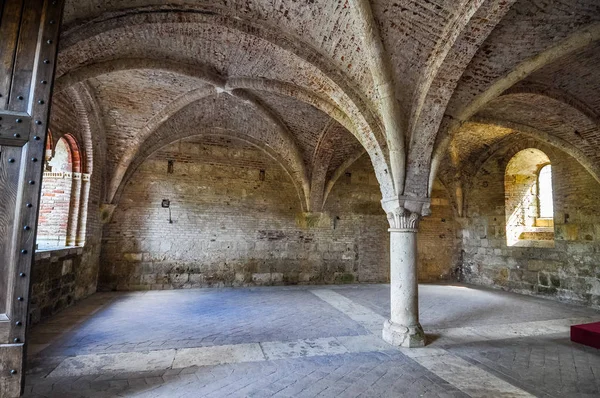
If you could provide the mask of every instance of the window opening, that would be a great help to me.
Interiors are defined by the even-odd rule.
[[[506,167],[505,180],[506,237],[508,246],[543,247],[554,247],[553,202],[551,169],[550,160],[546,154],[536,148],[529,148],[515,154]]]

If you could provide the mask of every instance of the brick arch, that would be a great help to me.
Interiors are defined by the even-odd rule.
[[[285,160],[286,169],[303,190],[303,197],[307,198],[309,190],[306,168],[290,133],[283,123],[279,122],[271,112],[253,99],[251,94],[235,92],[230,95],[225,93],[219,93],[215,92],[206,93],[200,97],[193,95],[194,102],[183,104],[177,107],[177,112],[165,120],[156,124],[155,128],[142,137],[143,139],[139,144],[133,145],[133,150],[128,153],[126,161],[119,163],[108,185],[108,196],[112,201],[123,181],[128,170],[138,156],[146,151],[144,146],[151,145],[160,140],[172,124],[179,126],[177,134],[182,131],[189,136],[190,132],[201,128],[213,128],[217,127],[233,130],[246,131],[249,136],[253,136],[280,153],[280,157]],[[224,109],[214,105],[217,103],[234,112],[224,116]]]
[[[302,73],[310,76],[309,81],[320,84],[301,88],[308,91],[312,96],[330,103],[328,107],[333,109],[343,120],[342,124],[353,124],[350,130],[366,148],[372,160],[384,196],[394,195],[390,174],[386,140],[377,116],[360,92],[343,73],[315,49],[305,43],[297,43],[298,39],[290,37],[284,32],[265,26],[253,24],[218,13],[210,14],[195,12],[192,8],[182,15],[174,10],[169,12],[159,7],[149,7],[143,18],[137,13],[140,9],[128,10],[110,19],[98,18],[86,22],[84,30],[73,26],[65,33],[61,49],[63,53],[73,54],[79,46],[94,46],[93,40],[105,33],[127,26],[137,29],[159,23],[219,24],[244,35],[249,35],[264,41],[282,51],[295,62],[305,66]],[[90,58],[73,63],[73,69],[69,69],[70,65],[65,67],[57,73],[58,87],[67,86],[83,78],[87,75],[76,70],[90,67],[100,73]],[[249,77],[230,76],[227,80],[225,90],[235,91],[238,87],[238,78],[243,80]],[[112,59],[97,60],[107,64],[106,73],[113,71]],[[287,91],[293,95],[299,90],[293,88]],[[71,83],[61,83],[62,78],[68,79]],[[283,76],[281,80],[293,80],[292,78]],[[223,89],[217,81],[213,81],[219,89]],[[80,74],[79,78],[73,80],[74,74]]]
[[[53,135],[51,129],[48,129],[47,132],[47,136],[45,146],[45,150],[50,152],[50,153],[54,150],[55,146],[56,143],[54,142]]]
[[[532,94],[547,97],[556,101],[561,102],[573,108],[596,124],[600,125],[600,114],[590,106],[565,91],[555,87],[542,83],[526,81],[522,81],[512,87],[504,92],[501,97],[513,94]]]
[[[187,5],[184,13],[172,7],[154,6],[139,7],[126,9],[109,19],[102,15],[95,18],[80,21],[68,27],[61,38],[61,52],[73,46],[94,36],[125,26],[136,26],[159,23],[200,23],[223,26],[241,33],[245,35],[249,35],[271,43],[281,49],[292,54],[297,59],[310,65],[315,68],[337,87],[338,87],[346,98],[341,99],[364,114],[372,126],[376,128],[377,122],[376,111],[372,109],[366,97],[350,80],[346,75],[335,66],[312,45],[274,26],[244,19],[226,12],[221,7],[199,6]]]
[[[385,139],[379,125],[375,110],[371,109],[368,101],[346,76],[325,57],[309,44],[292,37],[280,30],[272,27],[242,20],[229,15],[222,14],[222,10],[216,9],[208,14],[205,9],[191,7],[184,13],[166,11],[158,6],[131,9],[114,18],[106,19],[101,17],[85,22],[85,29],[78,29],[74,26],[65,33],[61,41],[61,52],[70,51],[80,45],[91,45],[87,41],[96,36],[127,26],[138,28],[153,24],[194,23],[222,26],[234,30],[240,34],[254,37],[271,44],[280,50],[292,56],[294,61],[304,65],[315,75],[312,79],[321,81],[318,94],[338,103],[344,111],[354,119],[364,119],[369,127],[370,140],[374,139],[381,145],[385,145]],[[70,69],[57,72],[58,81],[64,75],[70,73]],[[92,63],[88,60],[84,63],[88,65]],[[138,14],[143,8],[144,14]]]
[[[529,135],[534,135],[554,146],[558,146],[575,158],[596,177],[600,166],[600,151],[595,143],[600,139],[600,126],[594,116],[569,101],[570,97],[519,90],[506,93],[490,102],[487,106],[470,119],[475,122],[483,122],[515,129]]]
[[[151,145],[146,145],[143,151],[137,155],[133,162],[128,167],[115,193],[112,204],[118,205],[120,198],[127,183],[132,177],[145,160],[161,149],[177,141],[188,138],[206,136],[225,137],[239,140],[251,145],[259,149],[278,163],[287,173],[296,189],[300,202],[300,208],[305,211],[305,202],[303,198],[302,185],[293,177],[293,173],[286,164],[286,162],[277,151],[273,150],[269,145],[248,135],[227,129],[219,128],[208,128],[203,133],[195,134],[190,134],[185,132],[173,135],[167,135],[164,139],[153,142]]]
[[[473,117],[493,100],[499,97],[512,87],[537,71],[550,64],[590,46],[600,40],[600,23],[594,23],[577,30],[561,40],[515,65],[479,92],[472,93],[467,96],[467,90],[460,90],[460,86],[454,91],[453,96],[440,126],[435,143],[430,144],[433,150],[431,158],[431,166],[429,180],[432,181],[435,177],[441,161],[444,159],[454,137],[463,124]],[[462,79],[473,78],[469,73],[465,73]]]
[[[374,167],[383,192],[391,192],[392,188],[384,151],[379,149],[377,141],[370,138],[371,129],[364,118],[353,120],[331,100],[304,88],[291,83],[262,78],[234,77],[225,79],[213,73],[208,67],[188,64],[169,60],[146,58],[133,58],[109,60],[75,69],[57,79],[57,91],[66,90],[76,84],[99,75],[120,71],[138,69],[153,69],[167,71],[198,79],[208,84],[208,87],[190,91],[175,99],[151,118],[140,133],[143,138],[149,136],[163,123],[180,110],[193,102],[214,94],[225,91],[242,100],[252,102],[261,110],[265,106],[253,97],[252,91],[260,91],[276,93],[290,97],[311,105],[330,116],[351,132],[361,143],[369,154]],[[117,167],[117,171],[126,168],[131,161],[135,153],[135,147],[131,147],[125,154]],[[267,109],[260,112],[280,126],[283,135],[290,135],[285,125],[277,121],[278,117],[272,117],[273,112]],[[109,199],[114,193],[114,185],[108,192]],[[293,137],[285,138],[293,146]]]
[[[410,119],[409,136],[411,142],[408,155],[407,185],[420,195],[430,195],[434,178],[428,179],[428,174],[432,167],[432,154],[436,137],[444,126],[442,122],[445,112],[462,74],[477,52],[512,6],[515,0],[504,1],[487,0],[464,4],[464,12],[457,14],[454,26],[450,25],[445,40],[439,40],[440,56],[431,58],[428,62],[427,73],[422,74],[421,89],[417,94]],[[420,190],[426,186],[426,191]]]
[[[75,137],[71,134],[68,133],[63,135],[60,139],[64,139],[70,151],[72,172],[81,173],[82,171],[82,165],[86,163],[83,159],[84,155],[81,150],[78,142]]]
[[[65,170],[53,170],[45,172],[42,182],[42,198],[40,202],[40,215],[38,225],[37,243],[43,247],[53,247],[72,246],[84,242],[78,237],[81,235],[79,229],[84,227],[78,220],[86,213],[87,204],[84,198],[84,194],[82,178],[82,174],[85,163],[85,155],[81,150],[79,143],[75,136],[69,133],[63,134],[58,138],[48,130],[46,145],[46,151],[52,151],[52,156],[48,155],[46,159],[47,163],[56,157],[56,149],[62,144],[64,145],[66,158],[68,165]]]
[[[45,171],[42,181],[40,207],[36,242],[42,249],[50,247],[61,247],[67,245],[69,232],[69,221],[73,211],[72,207],[73,197],[77,195],[73,189],[73,174],[75,155],[68,138],[60,137],[54,143],[53,136],[48,136],[47,148],[54,146],[52,157],[46,160],[49,166],[54,162],[60,161],[65,167],[57,168],[58,164],[54,164],[54,169]]]
[[[526,85],[519,85],[492,100],[475,115],[465,122],[447,121],[446,129],[452,129],[452,136],[446,138],[447,142],[443,145],[446,149],[442,152],[442,146],[437,147],[435,156],[432,161],[432,170],[429,176],[431,183],[436,176],[441,163],[448,158],[455,169],[461,168],[456,157],[448,156],[450,149],[462,132],[470,126],[480,124],[484,124],[513,130],[538,139],[564,151],[573,157],[587,169],[596,180],[600,181],[600,152],[594,144],[600,138],[600,131],[594,114],[578,102],[556,90],[544,93],[538,91],[540,86]],[[529,105],[542,100],[549,105],[535,107],[535,113],[541,115],[546,114],[552,116],[556,115],[549,109],[555,109],[556,113],[561,112],[569,115],[568,120],[564,119],[560,125],[566,129],[571,128],[575,131],[585,131],[579,138],[575,135],[569,136],[559,132],[552,123],[542,124],[536,124],[530,121],[508,120],[506,115],[498,113],[497,109],[505,108],[510,105],[510,101],[519,97],[525,97],[532,98]],[[473,136],[471,140],[473,144],[477,144],[477,137]]]

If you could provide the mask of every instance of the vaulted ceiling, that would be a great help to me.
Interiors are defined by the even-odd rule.
[[[427,197],[435,171],[445,168],[443,175],[459,175],[462,167],[511,137],[524,133],[571,152],[593,172],[600,167],[600,3],[595,0],[251,0],[181,0],[170,2],[155,0],[110,1],[100,0],[67,0],[59,51],[51,129],[57,134],[76,133],[102,160],[103,202],[117,202],[122,186],[146,157],[177,139],[204,134],[236,137],[259,146],[279,161],[296,186],[304,210],[320,211],[331,186],[347,166],[366,152],[371,159],[384,196],[399,194]]]

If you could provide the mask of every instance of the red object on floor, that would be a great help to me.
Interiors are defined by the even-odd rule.
[[[600,349],[600,322],[593,323],[576,325],[572,325],[570,333],[571,337],[571,341],[589,346]]]

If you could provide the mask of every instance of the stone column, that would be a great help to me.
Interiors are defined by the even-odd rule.
[[[399,204],[392,210],[387,212],[390,225],[390,272],[391,318],[384,323],[383,334],[383,339],[394,346],[411,347],[423,347],[425,343],[425,334],[419,322],[418,296],[417,257],[417,233],[420,216],[418,212],[408,210]]]
[[[77,246],[83,246],[85,242],[87,234],[87,225],[88,211],[90,191],[90,173],[82,173],[81,186],[81,195],[79,207],[78,209],[79,211],[77,228],[76,243]]]
[[[66,243],[67,246],[77,246],[77,241],[78,227],[81,202],[82,174],[77,172],[73,172],[72,175],[70,200],[68,216],[68,221]]]

